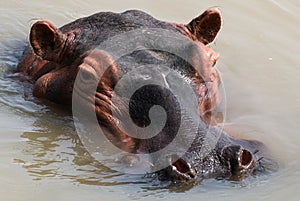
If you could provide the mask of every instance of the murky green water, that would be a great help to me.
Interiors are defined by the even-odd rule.
[[[300,3],[296,0],[285,1],[281,0],[225,1],[196,1],[168,0],[160,2],[126,0],[122,1],[105,1],[101,0],[83,1],[9,1],[5,0],[0,3],[1,7],[0,18],[0,129],[0,190],[1,200],[11,201],[24,200],[141,200],[209,200],[298,200],[300,185],[300,132],[300,95],[298,87],[300,83],[300,47],[298,43],[300,36]],[[222,73],[227,96],[227,129],[234,133],[248,138],[261,140],[271,148],[279,163],[280,169],[273,174],[245,180],[237,183],[223,181],[207,180],[194,186],[167,186],[138,175],[128,175],[110,170],[91,158],[80,142],[73,127],[71,116],[63,108],[34,99],[30,94],[30,85],[18,82],[10,77],[7,70],[15,66],[26,41],[30,25],[38,19],[47,19],[60,26],[77,18],[101,11],[111,11],[120,12],[128,9],[137,8],[148,12],[157,18],[180,23],[186,23],[206,9],[215,5],[223,11],[224,27],[213,47],[221,56],[218,67]]]

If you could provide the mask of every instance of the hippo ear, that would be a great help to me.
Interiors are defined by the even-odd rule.
[[[217,9],[208,9],[202,14],[194,19],[188,24],[186,25],[189,30],[190,30],[191,34],[195,36],[197,40],[201,42],[206,45],[212,42],[213,42],[216,37],[222,26],[222,19],[220,11]]]
[[[36,54],[44,59],[49,60],[54,60],[55,56],[61,51],[58,51],[62,48],[64,43],[66,39],[65,35],[53,25],[50,22],[42,20],[44,21],[39,21],[34,24],[33,25],[31,29],[30,36],[30,42],[33,49]]]

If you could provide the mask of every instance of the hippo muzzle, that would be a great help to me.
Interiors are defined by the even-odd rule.
[[[187,182],[200,180],[208,178],[226,179],[230,180],[239,181],[248,176],[253,176],[270,169],[274,170],[276,165],[270,158],[269,151],[265,145],[259,141],[238,139],[232,137],[225,133],[222,133],[220,138],[214,149],[205,156],[201,156],[201,147],[197,141],[192,146],[193,148],[189,149],[185,154],[178,159],[178,156],[172,156],[167,158],[170,165],[164,169],[158,172],[158,174],[161,180],[171,180],[177,182]]]

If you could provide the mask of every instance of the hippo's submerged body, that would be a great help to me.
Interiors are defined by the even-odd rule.
[[[176,125],[188,122],[182,122],[176,101],[168,88],[171,78],[166,77],[166,84],[163,88],[154,84],[145,86],[131,97],[129,106],[123,104],[121,95],[113,91],[124,75],[143,66],[164,66],[179,74],[183,83],[191,87],[197,98],[197,111],[189,113],[199,114],[199,119],[196,135],[190,146],[182,156],[168,158],[169,166],[158,171],[161,179],[180,180],[187,180],[210,177],[219,178],[241,178],[258,170],[262,165],[261,160],[264,146],[261,142],[233,138],[215,127],[209,127],[214,121],[212,115],[219,101],[218,87],[220,83],[219,75],[214,67],[219,55],[206,45],[213,41],[221,27],[222,21],[220,13],[217,9],[209,9],[186,25],[165,22],[158,20],[143,12],[134,10],[121,13],[101,12],[88,17],[79,19],[58,29],[49,22],[45,21],[38,21],[31,27],[30,38],[31,48],[27,50],[18,66],[17,71],[22,74],[27,75],[33,83],[33,95],[39,98],[47,99],[59,104],[71,106],[74,93],[79,98],[78,103],[83,109],[95,111],[98,123],[102,127],[107,138],[113,142],[117,147],[130,153],[153,153],[163,148],[170,143],[176,134]],[[169,43],[165,38],[169,37],[161,33],[157,35],[158,40],[164,41],[164,44],[156,43],[160,46],[166,45],[175,52],[155,49],[147,43],[155,40],[155,38],[139,44],[131,52],[116,59],[110,53],[98,48],[102,44],[106,41],[123,34],[137,30],[158,30],[156,29],[166,30],[176,34],[179,38]],[[154,137],[147,139],[140,139],[131,135],[120,128],[117,122],[121,119],[122,114],[129,113],[133,122],[140,127],[146,127],[152,122],[149,118],[149,110],[154,105],[159,105],[166,110],[167,118],[165,126],[158,137]],[[219,137],[211,151],[204,156],[200,156],[199,152],[204,146],[204,138],[220,133]],[[121,49],[127,44],[125,37],[123,41],[117,41],[115,45]],[[183,47],[181,41],[186,41],[191,44]],[[94,93],[87,93],[96,84]],[[186,56],[180,57],[176,52],[183,52]],[[117,115],[113,115],[112,108],[117,111]],[[189,139],[188,129],[184,136]],[[112,99],[121,101],[112,103]],[[76,87],[75,80],[80,86]],[[126,87],[127,82],[123,87],[125,91]]]

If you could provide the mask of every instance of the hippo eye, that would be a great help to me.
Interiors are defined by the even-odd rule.
[[[79,71],[81,80],[87,82],[95,81],[96,80],[95,73],[96,73],[92,67],[88,65],[83,65],[79,67],[80,70]]]
[[[81,71],[81,76],[83,80],[91,80],[95,77],[93,75],[88,72],[84,71],[82,73]]]

